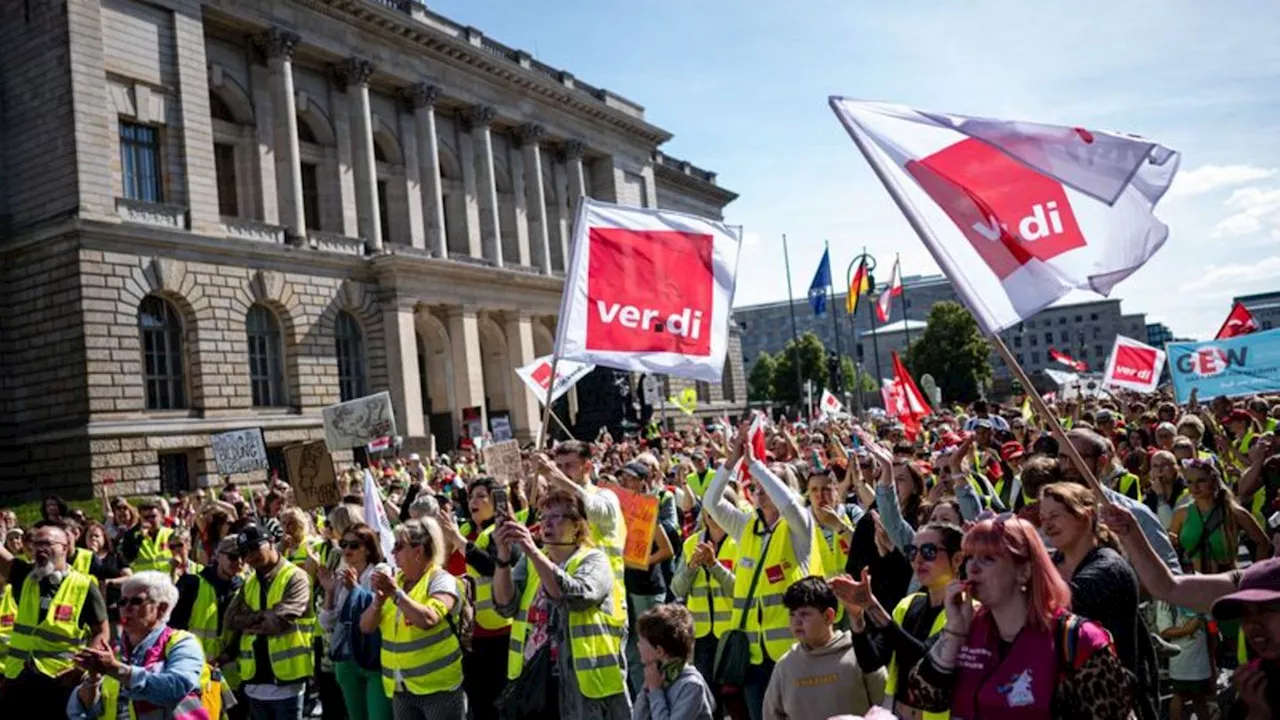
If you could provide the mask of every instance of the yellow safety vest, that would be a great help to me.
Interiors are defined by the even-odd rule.
[[[17,614],[18,607],[13,595],[12,584],[5,584],[0,594],[0,662],[2,664],[7,653]]]
[[[606,608],[603,604],[584,610],[570,610],[568,636],[579,690],[586,698],[599,700],[626,692],[621,657],[627,622],[625,606],[617,595],[616,588],[611,594],[611,607]],[[524,668],[524,644],[528,628],[528,611],[541,586],[540,577],[531,569],[522,595],[519,611],[513,623],[508,656],[508,680],[516,680]],[[572,576],[589,552],[589,548],[579,548],[565,566],[566,573]]]
[[[310,635],[303,631],[302,618],[311,619],[314,626],[310,602],[303,616],[291,627],[280,634],[267,637],[267,643],[270,666],[275,678],[283,682],[293,682],[309,678],[313,670],[313,653]],[[261,593],[260,582],[256,572],[250,576],[241,591],[246,604],[252,612],[274,608],[282,599],[291,575],[303,572],[291,563],[285,563],[268,588],[266,608],[261,607],[260,598]],[[258,635],[246,632],[241,637],[237,672],[243,680],[252,680],[257,670],[253,644]]]
[[[131,565],[131,569],[136,573],[151,570],[169,573],[172,554],[168,547],[168,543],[173,533],[173,529],[166,527],[161,527],[158,532],[156,538],[152,539],[144,533],[137,557]]]
[[[1250,426],[1241,437],[1233,443],[1234,448],[1240,459],[1233,459],[1233,465],[1242,469],[1246,466],[1248,454],[1255,440],[1255,432]]]
[[[1116,491],[1125,496],[1135,500],[1141,500],[1141,482],[1139,476],[1127,471],[1117,477]],[[1136,488],[1136,495],[1129,492]]]
[[[393,602],[387,602],[382,608],[380,624],[381,638],[382,686],[386,695],[391,698],[397,690],[396,683],[397,670],[403,683],[403,690],[413,695],[424,695],[455,690],[462,685],[463,678],[461,646],[448,620],[444,617],[434,626],[425,630],[408,625],[403,614]],[[444,569],[429,567],[415,585],[408,590],[408,598],[419,604],[424,604],[430,599],[429,584],[435,573],[447,573]],[[404,575],[397,572],[396,585],[403,588]]]
[[[710,635],[718,638],[729,629],[733,606],[733,598],[712,578],[709,569],[698,569],[693,571],[693,584],[684,602],[694,619],[696,639]],[[738,561],[738,543],[731,537],[725,536],[715,558],[731,573]],[[689,564],[698,545],[704,538],[696,534],[685,540],[682,551],[685,564]]]
[[[512,620],[499,615],[495,609],[492,594],[493,577],[481,574],[468,563],[465,572],[475,582],[475,621],[478,627],[491,631],[499,630],[510,627]],[[477,549],[485,552],[490,547],[492,534],[496,526],[492,525],[479,533],[474,543]]]
[[[84,645],[87,636],[79,627],[80,612],[87,598],[91,584],[89,577],[71,569],[57,589],[44,618],[40,618],[39,581],[29,575],[23,586],[5,664],[5,678],[12,679],[18,677],[27,661],[31,661],[39,673],[52,678],[71,668],[73,653]]]
[[[219,611],[215,589],[205,578],[197,574],[199,588],[188,625],[189,630],[201,644],[207,663],[212,664],[220,657],[230,641],[233,633],[225,629],[219,634],[218,627]],[[223,668],[223,679],[233,688],[239,685],[239,675],[237,665],[233,663]]]
[[[614,573],[618,586],[622,587],[624,566],[624,552],[626,541],[626,531],[625,522],[620,513],[615,524],[612,533],[606,537],[595,523],[590,523],[592,544],[598,549],[604,552]],[[587,486],[586,490],[590,495],[603,491],[593,486]]]
[[[715,472],[712,468],[708,468],[700,477],[697,472],[688,474],[686,478],[687,485],[697,498],[702,499],[707,488],[714,477]]]
[[[927,603],[928,599],[927,593],[914,593],[902,599],[894,609],[892,615],[894,622],[901,626],[910,607],[918,598]],[[886,682],[885,691],[886,697],[891,699],[895,697],[899,679],[900,670],[895,653],[890,660]],[[946,622],[945,609],[937,615],[929,633],[928,637],[934,637],[941,632]],[[931,713],[927,712],[922,713],[924,720],[947,720],[950,716],[949,711]]]
[[[314,556],[319,564],[324,565],[326,552],[322,549],[325,544],[322,538],[308,537],[286,559],[305,572],[305,565],[310,557]],[[315,637],[318,627],[316,616],[312,613],[305,617],[299,618],[297,622],[298,628],[304,632],[309,639]],[[318,595],[322,592],[317,584],[313,583],[311,603],[313,606]]]
[[[211,671],[207,662],[201,672],[200,683],[196,690],[182,699],[171,711],[166,711],[164,717],[173,718],[190,717],[204,708],[201,692],[211,680]],[[101,690],[102,694],[103,712],[100,720],[117,720],[118,716],[120,684],[116,677],[104,676]],[[181,630],[173,630],[163,649],[163,656],[166,660],[171,651],[181,640],[191,635]],[[138,716],[133,702],[128,702],[128,720],[137,720]]]
[[[760,522],[757,518],[750,522],[739,539],[739,561],[735,576],[733,612],[730,623],[733,628],[743,627],[750,641],[751,653],[750,662],[754,665],[762,665],[766,652],[770,659],[777,661],[795,643],[790,627],[789,612],[782,602],[782,596],[788,586],[812,573],[809,564],[802,566],[795,554],[786,518],[781,518],[771,533],[759,535],[754,531]],[[753,578],[758,572],[759,576],[753,597],[748,607],[748,596]],[[819,554],[811,553],[810,563]],[[744,611],[746,615],[745,626],[742,619]],[[766,546],[765,535],[770,539]]]
[[[74,556],[71,560],[70,565],[76,571],[86,575],[90,575],[90,569],[93,558],[93,554],[90,550],[83,548],[75,548]]]

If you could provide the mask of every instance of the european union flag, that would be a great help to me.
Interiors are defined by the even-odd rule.
[[[825,313],[828,291],[831,285],[831,269],[828,249],[824,251],[823,257],[811,283],[808,293],[810,303],[815,315],[821,316]]]

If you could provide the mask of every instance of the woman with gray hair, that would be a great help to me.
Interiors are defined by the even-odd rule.
[[[120,658],[111,650],[88,647],[76,652],[74,663],[88,674],[67,703],[67,716],[73,720],[84,720],[103,717],[168,717],[189,720],[207,720],[208,715],[202,704],[200,695],[205,665],[203,650],[197,638],[188,632],[169,628],[167,621],[178,598],[178,590],[166,573],[145,570],[132,576],[123,583],[119,605],[122,630]]]

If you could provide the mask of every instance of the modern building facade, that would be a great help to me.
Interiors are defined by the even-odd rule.
[[[1239,296],[1233,299],[1233,303],[1238,302],[1244,305],[1253,315],[1261,330],[1269,330],[1280,327],[1280,291]]]
[[[331,403],[385,390],[392,396],[401,435],[411,442],[450,448],[468,416],[506,417],[520,439],[538,433],[539,405],[511,370],[552,348],[574,201],[583,195],[637,206],[674,208],[717,218],[736,195],[716,185],[716,175],[657,151],[671,134],[645,120],[643,107],[406,0],[80,0],[68,3],[0,1],[0,274],[0,362],[3,366],[0,498],[54,491],[83,496],[108,478],[119,495],[187,488],[217,477],[208,436],[231,428],[262,427],[275,467],[285,444],[322,437],[320,410]],[[709,389],[709,402],[746,398],[741,361],[731,357],[725,387]]]

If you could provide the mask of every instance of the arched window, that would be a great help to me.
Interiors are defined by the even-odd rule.
[[[144,377],[146,408],[150,410],[162,410],[181,409],[188,406],[185,391],[183,346],[183,326],[178,312],[172,304],[157,296],[148,296],[141,302],[138,312],[138,322],[144,362]]]
[[[364,351],[362,331],[356,320],[347,312],[339,311],[335,323],[335,349],[337,358],[341,402],[365,396],[366,390]]]
[[[253,305],[246,316],[246,329],[250,378],[253,405],[259,407],[283,406],[287,404],[287,395],[284,381],[281,333],[275,315],[263,305]]]

